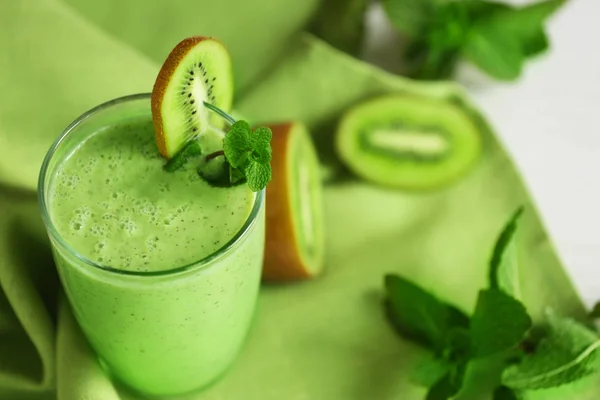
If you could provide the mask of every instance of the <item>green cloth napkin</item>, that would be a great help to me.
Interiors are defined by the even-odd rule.
[[[203,392],[181,400],[268,399],[424,399],[425,390],[410,383],[408,373],[423,351],[396,336],[385,322],[380,305],[383,273],[400,272],[471,313],[477,290],[485,284],[486,264],[494,238],[510,213],[520,204],[527,206],[518,242],[524,300],[538,322],[546,305],[579,319],[585,319],[585,311],[554,251],[516,170],[483,118],[454,84],[418,84],[383,72],[336,51],[311,36],[297,34],[316,7],[316,0],[292,2],[281,0],[162,1],[11,0],[0,2],[0,219],[0,399],[137,400],[135,396],[114,385],[104,373],[80,331],[61,293],[35,196],[37,174],[46,150],[65,126],[85,110],[113,97],[150,90],[162,59],[177,41],[190,34],[218,35],[230,47],[237,71],[236,111],[257,123],[298,118],[311,126],[324,163],[337,172],[330,144],[337,117],[350,105],[383,93],[429,96],[460,102],[479,122],[485,135],[485,157],[467,177],[448,189],[429,193],[407,193],[383,188],[353,179],[330,180],[325,189],[327,240],[326,270],[320,278],[305,283],[262,287],[256,317],[245,348],[226,376]],[[596,399],[600,384],[596,375],[570,386],[525,394],[527,399]],[[465,400],[489,398],[482,394],[495,384],[485,372],[498,367],[493,359],[469,369],[467,389],[458,397]]]

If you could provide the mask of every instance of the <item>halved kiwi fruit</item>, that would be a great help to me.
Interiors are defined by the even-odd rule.
[[[203,102],[209,103],[228,113],[231,109],[233,93],[233,82],[231,62],[228,52],[221,42],[212,38],[196,36],[184,39],[172,50],[163,65],[157,77],[152,93],[151,101],[153,121],[155,129],[157,145],[161,154],[168,159],[172,158],[190,139],[207,131],[209,125],[220,127],[222,123],[220,117],[209,113]]]
[[[324,227],[322,203],[322,185],[318,158],[309,134],[305,126],[298,122],[267,125],[272,131],[272,179],[266,190],[266,244],[263,274],[264,279],[270,281],[286,281],[304,279],[315,276],[322,270],[324,253]]]
[[[354,173],[363,178],[382,185],[406,189],[429,189],[448,184],[466,173],[479,157],[482,151],[482,138],[479,129],[466,112],[449,102],[440,100],[395,95],[383,97],[360,104],[345,114],[340,122],[336,137],[336,149],[339,156]]]

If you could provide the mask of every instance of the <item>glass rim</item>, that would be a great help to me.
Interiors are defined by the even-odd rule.
[[[57,242],[85,265],[99,271],[120,275],[143,277],[152,277],[169,276],[191,271],[203,269],[223,257],[247,236],[253,227],[258,217],[264,201],[265,189],[255,193],[253,206],[248,217],[240,229],[230,240],[217,250],[203,258],[176,268],[156,271],[137,271],[125,270],[103,265],[93,261],[75,250],[57,230],[50,217],[45,196],[46,190],[44,185],[46,180],[49,166],[56,152],[65,139],[82,123],[104,110],[123,103],[140,100],[150,100],[152,93],[139,93],[116,98],[100,104],[83,113],[66,127],[52,144],[46,154],[42,163],[38,179],[37,196],[44,224],[51,238]],[[206,107],[220,116],[231,124],[235,123],[235,119],[225,112],[211,104],[204,102]]]

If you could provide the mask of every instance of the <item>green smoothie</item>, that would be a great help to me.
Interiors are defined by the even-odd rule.
[[[48,175],[45,194],[49,217],[61,241],[51,235],[59,272],[76,317],[86,336],[111,373],[131,387],[150,395],[164,395],[187,392],[208,384],[220,375],[232,361],[241,346],[253,314],[260,278],[264,238],[264,218],[262,207],[255,216],[251,216],[258,197],[246,185],[224,188],[213,187],[200,178],[194,162],[173,173],[163,171],[164,159],[158,154],[149,110],[145,113],[130,116],[126,114],[107,125],[97,124],[79,126],[80,141],[62,154]]]

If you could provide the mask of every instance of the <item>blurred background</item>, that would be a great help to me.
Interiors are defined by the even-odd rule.
[[[539,51],[520,63],[516,71],[485,71],[463,57],[453,55],[460,46],[453,42],[453,32],[461,32],[461,14],[452,10],[435,21],[415,29],[421,11],[416,5],[430,3],[426,1],[310,0],[299,2],[284,0],[170,2],[61,0],[3,0],[0,5],[0,129],[20,134],[0,135],[0,148],[16,150],[2,153],[0,161],[0,179],[33,189],[39,165],[35,163],[19,163],[12,159],[21,146],[38,161],[61,129],[83,111],[103,101],[122,95],[151,89],[149,84],[168,51],[183,37],[198,33],[215,35],[224,41],[233,55],[238,99],[260,83],[272,64],[286,51],[295,34],[306,29],[346,52],[391,72],[431,80],[451,79],[463,85],[488,118],[519,168],[560,254],[588,304],[600,294],[600,235],[596,232],[600,222],[600,192],[597,188],[597,174],[600,169],[600,123],[595,114],[600,101],[600,55],[593,39],[600,36],[600,28],[595,20],[600,13],[600,3],[595,0],[558,1],[556,6],[532,24],[543,29]],[[441,31],[443,59],[425,72],[422,54],[439,44],[440,40],[422,33]],[[509,0],[503,3],[519,7],[536,2]]]
[[[560,256],[563,260],[588,307],[597,302],[600,291],[600,234],[596,233],[600,222],[598,176],[600,169],[600,122],[595,115],[600,102],[600,52],[589,48],[589,39],[600,35],[600,26],[595,22],[600,13],[600,2],[593,0],[567,1],[547,22],[546,29],[550,45],[545,53],[533,58],[515,81],[496,81],[469,63],[458,62],[453,79],[462,84],[493,125],[500,140],[512,157],[528,187]],[[408,40],[394,25],[384,7],[374,1],[367,9],[364,41],[358,53],[360,57],[387,70],[397,73],[406,73],[406,59],[398,49],[406,49]],[[504,3],[518,6],[529,5],[537,2],[528,0],[509,0]]]

